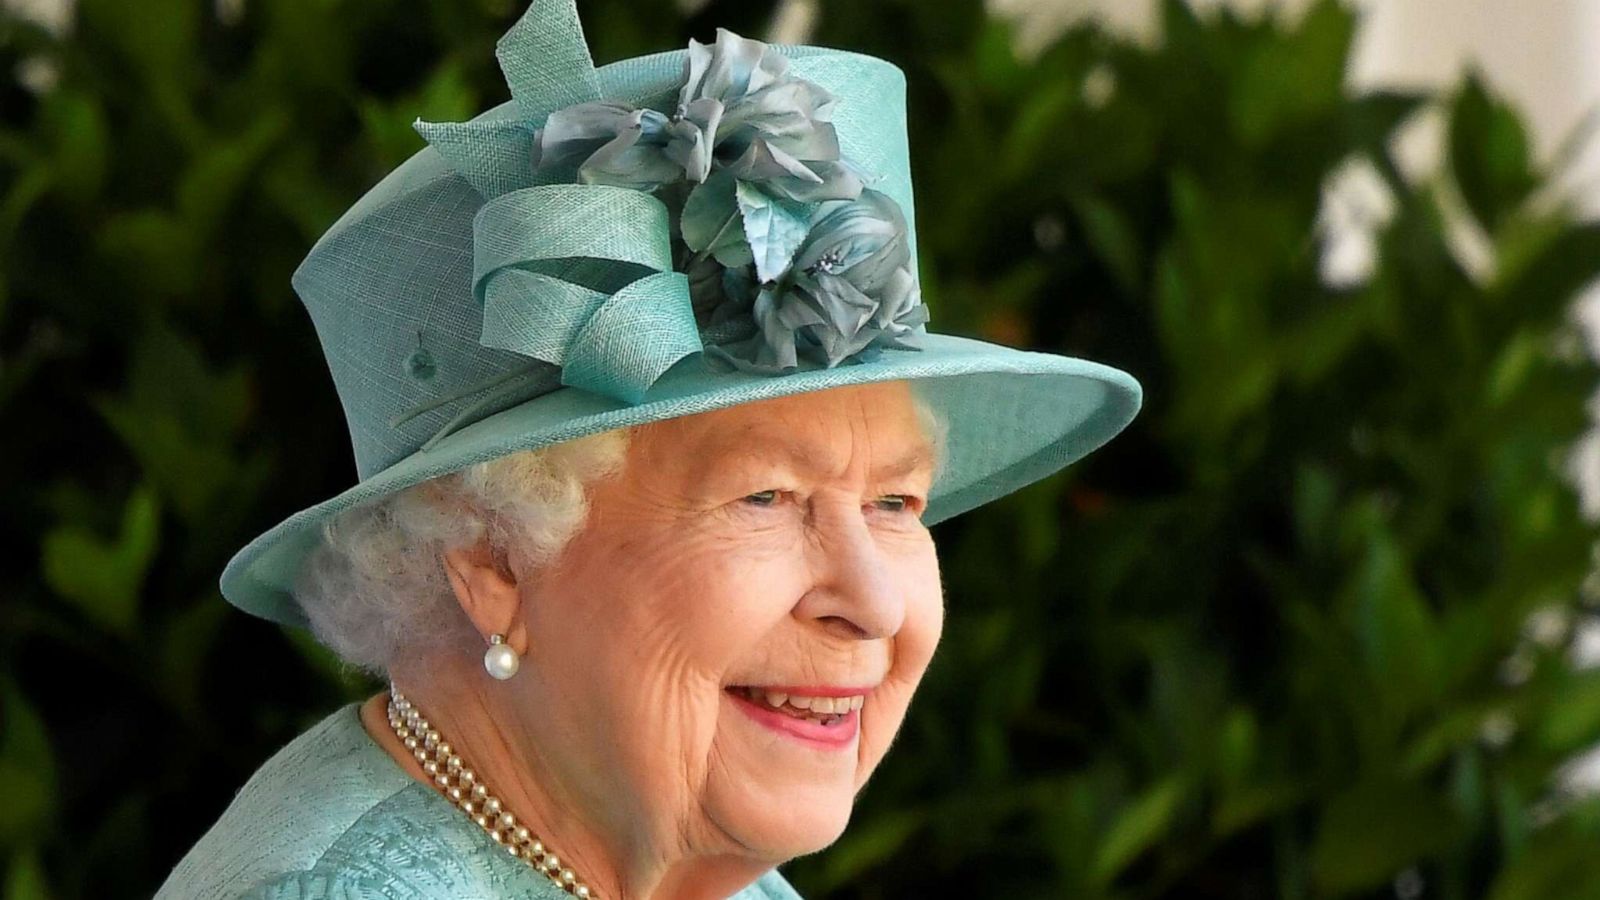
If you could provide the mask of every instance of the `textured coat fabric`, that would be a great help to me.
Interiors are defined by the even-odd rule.
[[[155,900],[495,900],[570,900],[570,896],[502,847],[434,789],[411,778],[363,728],[357,702],[336,711],[281,749],[248,780],[223,815],[182,859],[155,896]],[[775,868],[735,896],[736,900],[801,900]]]

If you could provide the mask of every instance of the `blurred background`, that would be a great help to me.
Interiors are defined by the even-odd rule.
[[[1600,2],[976,0],[579,0],[597,63],[709,40],[716,25],[777,42],[826,44],[891,59],[907,72],[924,291],[938,329],[1100,360],[1134,373],[1147,390],[1143,414],[1107,448],[1056,477],[937,528],[950,600],[945,642],[900,738],[837,845],[783,868],[806,898],[1496,898],[1600,898],[1600,496],[1592,285],[1600,267],[1600,157],[1590,136],[1600,92]],[[0,0],[0,756],[0,899],[147,897],[262,760],[339,704],[376,692],[309,640],[232,610],[215,586],[224,560],[260,530],[356,481],[341,413],[310,322],[289,287],[289,274],[320,233],[371,184],[422,146],[412,120],[460,120],[507,98],[491,47],[525,6],[515,0]]]

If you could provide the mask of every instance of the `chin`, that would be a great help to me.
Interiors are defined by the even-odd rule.
[[[736,821],[729,823],[728,831],[755,856],[778,863],[821,851],[834,843],[845,831],[851,815],[851,803],[817,802],[813,798],[809,801],[799,799],[781,806],[741,811]]]
[[[718,827],[745,853],[777,864],[790,859],[821,851],[835,842],[845,831],[853,811],[854,791],[847,785],[829,785],[793,780],[780,783],[724,785],[722,790],[712,787],[705,798],[707,811]]]

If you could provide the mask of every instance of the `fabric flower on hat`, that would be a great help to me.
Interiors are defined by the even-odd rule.
[[[855,200],[820,203],[789,270],[775,282],[761,286],[750,311],[760,331],[749,354],[741,355],[724,350],[717,354],[743,370],[770,372],[795,367],[802,351],[830,367],[869,348],[917,348],[917,330],[928,321],[915,274],[911,270],[904,218],[897,204],[886,195],[867,188]]]
[[[544,126],[535,133],[533,158],[535,170],[580,160],[578,170],[580,181],[648,190],[683,179],[684,169],[667,154],[675,123],[658,111],[610,101],[595,101],[576,105],[552,112]]]
[[[589,100],[552,111],[533,135],[532,161],[535,172],[570,165],[580,183],[625,187],[654,193],[669,207],[679,267],[687,276],[693,313],[704,334],[707,353],[747,371],[775,374],[798,366],[803,358],[829,367],[885,347],[916,349],[916,334],[928,319],[912,265],[905,217],[892,197],[866,187],[871,179],[844,157],[831,117],[838,99],[824,87],[790,73],[790,60],[765,43],[720,28],[712,45],[690,40],[676,103],[671,113],[607,99]]]
[[[836,97],[816,84],[787,74],[789,61],[762,42],[745,38],[719,27],[714,45],[708,46],[691,39],[675,119],[682,142],[672,149],[684,167],[688,180],[699,183],[709,177],[714,162],[722,162],[739,180],[761,184],[774,195],[805,201],[854,197],[861,189],[860,179],[841,160],[837,134],[830,120]]]
[[[651,190],[679,180],[703,184],[717,165],[725,166],[740,180],[760,185],[774,196],[807,202],[855,197],[863,186],[857,173],[841,160],[837,135],[829,118],[837,98],[816,84],[787,74],[789,61],[765,44],[719,27],[714,45],[690,40],[678,102],[672,115],[609,100],[586,102],[555,111],[535,133],[534,164],[536,170],[576,161],[579,181]]]

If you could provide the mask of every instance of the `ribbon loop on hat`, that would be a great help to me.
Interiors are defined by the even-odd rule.
[[[498,197],[481,208],[474,222],[474,292],[483,306],[483,328],[480,343],[560,366],[562,383],[632,403],[638,403],[651,385],[678,360],[703,349],[684,273],[672,271],[669,220],[666,206],[649,193],[618,187],[567,184],[527,188]]]
[[[525,14],[497,43],[496,54],[504,77],[524,116],[529,119],[542,119],[557,108],[601,98],[599,82],[579,19],[574,0],[533,0]]]
[[[575,104],[602,99],[600,83],[573,0],[532,0],[525,14],[499,40],[495,49],[501,70],[514,99],[514,113],[466,122],[430,123],[417,118],[413,127],[483,196],[489,199],[534,183],[535,175],[532,157],[534,131],[553,111]]]

